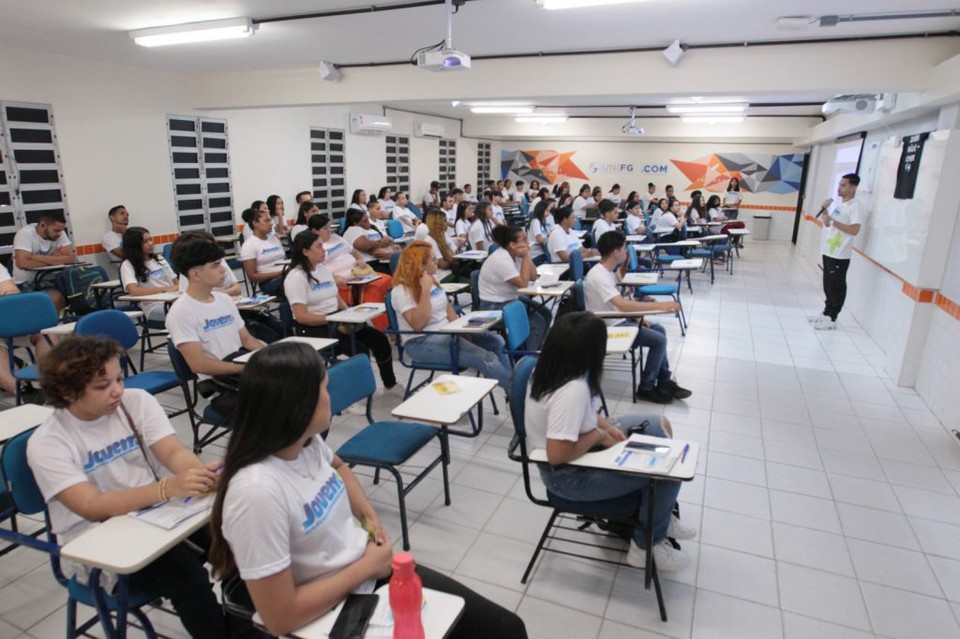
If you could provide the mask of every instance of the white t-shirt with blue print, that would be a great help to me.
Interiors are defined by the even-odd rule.
[[[199,342],[205,355],[220,360],[241,348],[242,344],[240,330],[244,325],[234,301],[224,293],[212,292],[213,301],[201,302],[193,298],[189,294],[181,296],[171,307],[166,318],[166,326],[172,340],[177,347],[184,343]],[[200,379],[209,379],[209,375],[199,374]]]
[[[145,282],[139,279],[130,260],[123,260],[119,271],[122,286],[125,292],[132,294],[129,288],[132,284],[148,287],[163,287],[172,285],[177,278],[176,274],[165,260],[158,255],[145,261],[144,265],[147,270],[147,278]],[[163,302],[153,302],[151,303],[142,303],[141,308],[148,318],[162,318]]]
[[[368,542],[368,534],[353,515],[345,485],[339,473],[332,467],[333,453],[320,437],[314,437],[293,461],[272,456],[242,469],[230,480],[224,501],[222,530],[231,548],[241,577],[245,580],[269,577],[290,567],[296,585],[333,575],[361,558]],[[370,591],[372,583],[359,590]]]
[[[305,304],[308,312],[325,315],[335,313],[339,307],[338,287],[331,272],[322,264],[317,264],[312,273],[314,279],[310,279],[302,268],[292,268],[284,280],[284,291],[290,305]]]
[[[55,498],[73,485],[89,482],[104,493],[148,485],[156,480],[127,420],[120,409],[109,415],[93,421],[84,421],[77,418],[65,408],[55,410],[29,439],[27,452],[28,461],[49,509],[53,530],[59,537],[59,543],[65,544],[96,524],[69,510]],[[153,396],[142,390],[125,389],[123,403],[143,438],[153,468],[164,475],[162,467],[149,448],[159,441],[175,433],[161,406]]]

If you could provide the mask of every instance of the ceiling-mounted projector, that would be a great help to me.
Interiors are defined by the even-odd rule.
[[[417,64],[420,68],[436,72],[443,71],[466,70],[471,68],[471,59],[469,55],[460,51],[450,48],[443,48],[443,49],[420,52],[417,57]]]
[[[629,135],[640,136],[644,135],[644,128],[637,126],[633,124],[627,123],[622,128],[622,132]]]

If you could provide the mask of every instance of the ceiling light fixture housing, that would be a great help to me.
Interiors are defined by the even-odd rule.
[[[511,105],[500,105],[498,106],[474,106],[470,108],[471,112],[475,114],[498,114],[519,115],[532,114],[534,110],[533,106]]]
[[[681,116],[681,122],[689,124],[724,124],[742,123],[746,116],[742,115],[737,116],[727,115],[704,115],[700,116]]]
[[[599,6],[625,4],[638,2],[643,0],[535,0],[535,4],[539,8],[550,10],[557,10],[583,8],[593,8]]]
[[[728,104],[712,103],[701,103],[699,104],[670,104],[666,105],[666,110],[670,113],[678,115],[696,115],[719,114],[735,114],[744,113],[749,106],[747,103],[732,103]]]
[[[518,123],[530,123],[537,124],[537,123],[545,125],[557,123],[566,123],[568,120],[568,116],[556,114],[558,115],[537,115],[519,116],[514,119]]]
[[[233,39],[252,36],[256,32],[257,26],[249,17],[237,18],[166,26],[129,31],[129,35],[137,45],[149,47]]]

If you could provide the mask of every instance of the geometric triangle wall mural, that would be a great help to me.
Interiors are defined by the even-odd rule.
[[[741,191],[786,194],[799,191],[804,159],[804,154],[771,155],[733,153],[729,154],[715,154],[692,161],[670,160],[691,182],[682,190],[689,191],[698,189],[716,193],[724,192],[730,179],[735,177],[739,179]]]
[[[588,180],[587,175],[573,162],[572,157],[576,152],[560,152],[553,150],[501,150],[501,179],[522,179],[528,183],[532,180],[537,180],[542,183],[553,184],[563,180],[557,178],[579,179]]]

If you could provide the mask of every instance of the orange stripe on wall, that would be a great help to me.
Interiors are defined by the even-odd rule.
[[[78,256],[92,255],[105,252],[101,244],[89,244],[87,245],[77,245],[75,249]],[[153,236],[154,243],[160,245],[174,242],[179,235],[178,233],[171,233],[173,234],[157,235]],[[242,224],[236,228],[238,233],[242,232]]]
[[[935,302],[936,306],[956,320],[960,320],[960,305],[939,293],[935,294]]]

